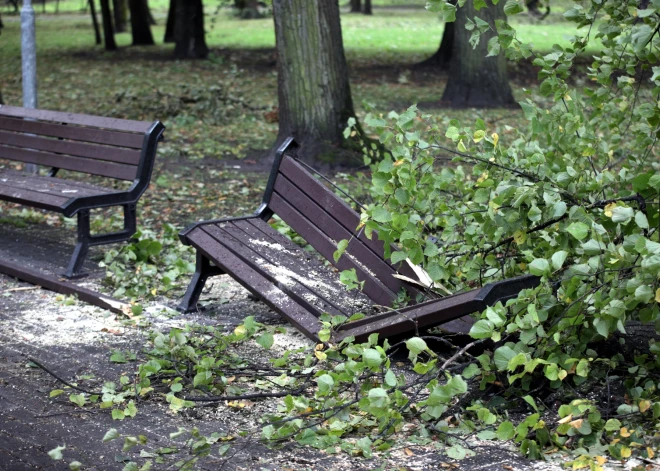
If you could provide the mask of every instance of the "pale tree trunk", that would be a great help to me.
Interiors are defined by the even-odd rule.
[[[338,4],[337,0],[318,1],[300,0],[274,0],[273,4],[278,62],[279,131],[277,143],[292,135],[302,146],[300,156],[306,160],[323,160],[320,155],[328,155],[329,146],[340,146],[344,144],[342,133],[349,117],[355,116],[349,85],[347,64],[344,53]],[[325,163],[340,164],[336,155],[325,159]]]
[[[482,108],[515,106],[515,101],[507,78],[506,59],[503,53],[493,57],[486,57],[488,53],[487,43],[496,33],[489,31],[483,34],[477,46],[474,50],[468,40],[472,32],[465,29],[468,18],[472,19],[476,16],[489,23],[495,31],[495,19],[504,19],[504,1],[500,1],[495,7],[490,0],[487,1],[488,6],[478,11],[474,9],[473,0],[468,0],[464,6],[458,8],[455,29],[454,44],[449,69],[449,79],[441,101],[448,106],[459,108],[470,107]]]
[[[117,48],[114,37],[114,33],[112,21],[112,12],[111,12],[109,0],[100,0],[102,17],[103,29],[104,36],[105,50],[109,51],[113,51],[117,50]]]
[[[132,45],[154,45],[154,42],[150,27],[149,20],[150,14],[146,0],[128,0],[128,4],[131,16],[131,28],[133,40]]]
[[[176,0],[176,7],[174,23],[175,51],[176,58],[207,58],[209,50],[205,42],[204,19],[203,5],[201,0]]]
[[[114,19],[115,33],[121,33],[126,32],[126,28],[128,13],[127,0],[113,0],[113,7]]]

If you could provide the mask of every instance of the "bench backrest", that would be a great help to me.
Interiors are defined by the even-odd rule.
[[[146,165],[150,174],[151,162],[144,162],[145,159],[153,159],[157,141],[163,128],[162,124],[138,121],[109,118],[78,114],[6,106],[0,106],[0,159],[5,159],[123,180],[132,181],[141,177]]]
[[[360,215],[311,173],[306,166],[287,153],[295,144],[288,139],[278,152],[264,198],[264,204],[268,209],[276,214],[332,264],[341,270],[355,268],[359,280],[365,282],[363,291],[376,303],[389,306],[402,288],[407,290],[413,299],[419,292],[407,284],[391,275],[399,272],[413,279],[417,279],[413,271],[405,264],[395,268],[384,259],[384,246],[375,233],[370,240],[358,227],[360,223]],[[332,255],[337,249],[337,243],[342,240],[350,240],[344,255],[336,263]]]

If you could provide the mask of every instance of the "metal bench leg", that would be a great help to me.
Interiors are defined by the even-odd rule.
[[[207,280],[209,276],[218,275],[224,273],[220,268],[211,265],[210,261],[198,250],[196,253],[196,269],[193,275],[184,297],[176,309],[180,312],[187,313],[197,311],[197,303]]]
[[[67,269],[63,276],[70,279],[75,278],[80,278],[88,275],[80,272],[90,245],[90,214],[89,210],[80,210],[77,215],[78,219],[77,232],[77,236],[78,240],[71,259]]]

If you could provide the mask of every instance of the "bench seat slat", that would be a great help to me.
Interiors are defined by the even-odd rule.
[[[320,313],[313,314],[307,309],[299,304],[269,280],[254,270],[231,251],[225,247],[199,227],[188,233],[188,238],[201,253],[225,272],[232,274],[233,278],[253,294],[259,297],[270,307],[288,320],[300,331],[311,338],[317,337],[319,326],[317,317]]]
[[[137,149],[141,149],[144,141],[144,135],[123,132],[66,125],[58,123],[40,122],[6,117],[0,116],[0,129],[10,131],[79,141],[100,144]]]
[[[256,252],[233,235],[232,223],[219,223],[221,224],[207,225],[203,226],[203,230],[232,252],[250,267],[294,299],[313,314],[327,312],[334,315],[345,314],[335,306],[328,303],[325,297],[320,294],[323,290],[311,287],[311,281],[286,267],[285,261],[289,254],[278,252],[275,259],[274,253]]]
[[[355,211],[338,196],[317,179],[312,176],[302,165],[289,156],[284,156],[279,169],[281,175],[285,176],[312,200],[329,213],[351,233],[354,233],[360,222],[359,214]],[[371,239],[367,238],[363,231],[359,231],[358,237],[362,243],[369,247],[378,258],[384,260],[384,243],[374,234]],[[398,264],[396,270],[392,268],[393,273],[398,272],[413,279],[417,279],[416,273],[405,263]],[[413,288],[409,287],[409,292],[418,293]]]
[[[106,146],[93,145],[93,144],[68,141],[50,138],[39,137],[16,133],[0,131],[0,144],[6,145],[19,148],[31,149],[64,154],[80,157],[122,163],[132,165],[138,165],[140,158],[140,152],[135,150]]]
[[[62,196],[34,191],[26,189],[0,185],[0,198],[3,200],[21,204],[25,204],[33,207],[55,211],[59,211],[62,206],[71,198],[69,197]]]
[[[319,229],[312,224],[287,202],[274,192],[269,205],[285,222],[289,223],[298,233],[324,257],[328,260],[332,260],[338,242],[330,239]],[[372,300],[381,305],[388,305],[396,298],[396,294],[381,282],[367,269],[349,255],[340,258],[336,265],[339,270],[355,269],[359,280],[365,281],[364,291]]]
[[[153,124],[151,122],[110,118],[65,112],[36,109],[31,109],[4,105],[0,107],[0,115],[22,118],[27,118],[46,121],[50,121],[117,130],[121,131],[143,133],[147,132]]]
[[[378,256],[358,238],[354,236],[354,230],[350,231],[342,225],[327,212],[323,206],[313,201],[284,176],[280,175],[275,184],[274,189],[283,199],[290,202],[295,201],[295,208],[314,225],[322,230],[332,240],[339,241],[345,239],[350,241],[346,251],[364,264],[390,289],[395,292],[406,288],[406,284],[393,276],[396,272],[383,258]]]
[[[87,183],[69,180],[65,180],[55,177],[47,177],[8,170],[0,170],[0,185],[7,186],[17,189],[28,190],[67,198],[78,197],[94,196],[102,194],[111,194],[121,191],[97,186]]]
[[[368,311],[373,303],[361,291],[348,292],[345,286],[339,280],[335,268],[323,265],[318,255],[306,251],[271,227],[268,223],[258,218],[252,218],[247,220],[233,222],[236,229],[231,233],[237,236],[242,235],[246,244],[266,258],[269,258],[269,251],[264,251],[263,242],[271,244],[276,249],[281,248],[287,255],[282,257],[277,257],[277,263],[294,273],[305,283],[309,280],[312,290],[328,304],[332,306],[339,312],[350,317],[353,313]]]
[[[104,161],[92,160],[48,152],[37,151],[22,149],[0,145],[0,159],[6,158],[7,159],[40,165],[87,173],[95,175],[131,181],[135,179],[137,167],[135,166]]]

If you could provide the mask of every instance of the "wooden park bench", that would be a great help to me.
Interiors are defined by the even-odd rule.
[[[208,276],[227,273],[310,338],[317,340],[322,324],[319,318],[325,313],[349,317],[356,312],[367,314],[365,318],[343,324],[334,333],[334,341],[353,335],[359,342],[375,332],[382,338],[401,335],[440,324],[448,331],[467,333],[473,321],[467,314],[483,310],[489,305],[514,297],[523,289],[537,285],[538,277],[526,276],[501,281],[479,289],[442,298],[433,299],[400,309],[390,307],[402,290],[407,291],[413,301],[421,293],[415,286],[393,276],[398,273],[416,279],[413,270],[405,264],[396,267],[384,260],[384,244],[375,237],[368,239],[358,228],[360,215],[312,174],[313,169],[294,157],[297,146],[290,138],[277,151],[262,203],[254,215],[198,222],[180,233],[181,242],[196,248],[197,269],[178,310],[185,312],[194,311]],[[333,270],[321,263],[317,257],[293,243],[267,223],[273,214],[277,215],[337,269]],[[359,280],[364,282],[362,291],[349,291],[340,282],[337,270],[356,269]],[[350,240],[347,250],[337,263],[332,257],[340,240]]]
[[[23,108],[10,106],[0,106],[0,199],[60,213],[67,217],[78,216],[77,243],[72,257],[64,275],[70,278],[78,276],[90,246],[126,241],[136,232],[136,203],[149,185],[157,146],[165,127],[159,122],[145,122]],[[112,206],[122,207],[124,213],[123,230],[113,233],[92,235],[90,231],[90,210]],[[60,170],[103,177],[114,182],[104,186],[56,176]],[[47,175],[32,174],[10,168],[17,163],[22,164],[30,163],[49,168]],[[116,180],[131,182],[120,187]]]

